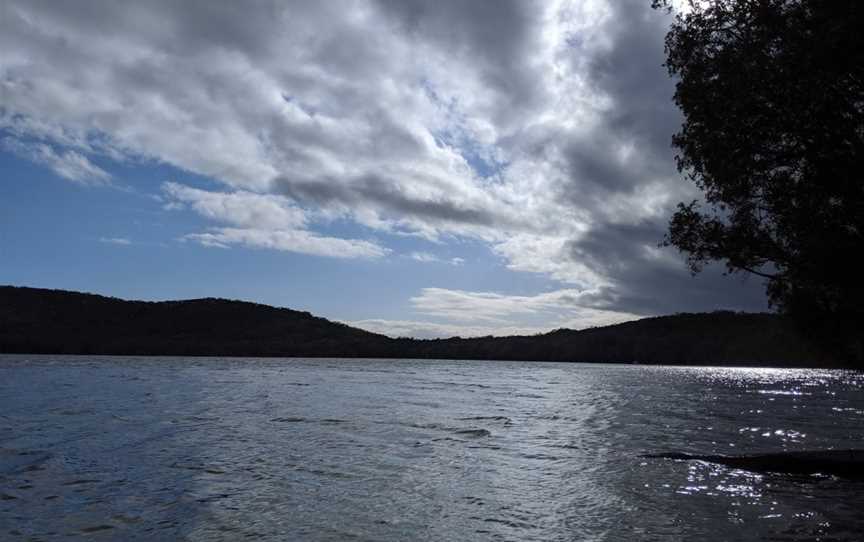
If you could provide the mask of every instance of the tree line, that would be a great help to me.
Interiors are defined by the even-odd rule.
[[[149,302],[125,300],[76,292],[17,287],[0,287],[0,353],[115,355],[339,357],[417,358],[709,365],[822,366],[842,365],[845,360],[833,357],[804,338],[782,315],[723,312],[664,316],[578,331],[566,329],[530,336],[431,339],[392,338],[314,316],[309,313],[253,303],[212,298],[181,301]]]

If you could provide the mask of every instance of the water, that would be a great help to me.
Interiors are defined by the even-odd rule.
[[[651,452],[740,453],[823,448],[864,448],[864,375],[843,371],[683,368],[465,361],[309,360],[0,356],[0,539],[65,540],[78,535],[104,540],[505,540],[860,540],[864,533],[864,482],[831,478],[760,475],[706,463],[640,458]]]

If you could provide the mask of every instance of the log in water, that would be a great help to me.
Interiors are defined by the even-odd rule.
[[[646,454],[641,457],[658,458],[690,461],[695,460],[719,464],[734,468],[758,472],[767,472],[793,474],[820,474],[841,476],[847,478],[864,478],[864,450],[847,449],[849,450],[819,450],[743,455],[724,455],[677,453]]]

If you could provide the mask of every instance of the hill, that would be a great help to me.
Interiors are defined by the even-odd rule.
[[[252,303],[213,298],[158,302],[130,301],[86,293],[17,287],[0,287],[0,352],[154,355],[297,356],[348,356],[367,351],[374,345],[388,343],[388,338],[298,311]]]
[[[540,335],[423,340],[390,338],[298,311],[247,302],[212,298],[161,302],[130,301],[84,293],[0,285],[0,353],[154,355],[361,357],[471,359],[710,365],[831,366],[839,364],[801,337],[787,321],[777,315],[721,312],[664,316],[579,331],[563,329]]]

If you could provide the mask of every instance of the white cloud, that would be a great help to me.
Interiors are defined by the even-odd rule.
[[[504,258],[507,267],[515,271],[538,273],[544,273],[559,281],[573,285],[583,289],[597,288],[606,285],[606,278],[580,261],[572,259],[568,252],[568,244],[571,238],[581,235],[572,230],[570,236],[558,235],[541,235],[526,233],[516,234],[493,245],[493,251]]]
[[[410,258],[421,263],[446,263],[450,265],[457,266],[464,264],[465,260],[462,258],[456,257],[445,260],[434,254],[422,251],[415,251],[406,255]]]
[[[497,323],[486,321],[447,323],[419,320],[404,320],[370,319],[345,321],[346,324],[366,330],[396,338],[407,337],[426,339],[457,337],[509,336],[518,335],[533,335],[546,333],[558,329],[582,329],[615,324],[636,319],[638,316],[602,311],[592,311],[588,314],[575,312],[570,317],[554,320],[541,325],[532,325],[511,321],[505,321]]]
[[[126,246],[131,245],[131,241],[127,238],[119,237],[102,237],[98,239],[101,243]]]
[[[447,4],[426,12],[408,4],[301,4],[268,10],[230,5],[206,9],[206,15],[191,4],[154,3],[131,10],[106,4],[92,10],[10,1],[0,19],[5,55],[0,61],[6,114],[0,116],[0,127],[108,156],[153,158],[217,180],[236,190],[286,195],[306,206],[385,231],[411,233],[433,239],[456,234],[493,242],[507,237],[506,231],[559,228],[565,223],[553,199],[537,198],[524,188],[518,168],[525,132],[538,118],[570,120],[576,112],[560,99],[573,93],[571,81],[563,76],[570,43],[564,3]],[[474,169],[482,161],[498,173],[490,180]]]
[[[347,259],[354,258],[381,258],[391,251],[372,241],[322,236],[306,229],[310,220],[304,210],[296,206],[289,200],[281,196],[240,191],[228,193],[215,192],[198,189],[172,182],[162,184],[167,209],[174,210],[187,206],[199,214],[210,219],[239,227],[219,227],[207,232],[186,234],[180,240],[196,242],[206,247],[227,248],[237,245],[253,248],[295,252],[313,255]]]
[[[424,288],[419,295],[411,298],[411,303],[417,312],[451,321],[489,325],[513,325],[517,320],[539,316],[544,321],[559,322],[556,327],[577,319],[585,325],[597,325],[632,318],[636,315],[594,308],[598,292],[572,289],[563,289],[530,296],[508,295],[490,292],[476,292],[438,288]]]
[[[426,252],[413,252],[408,256],[413,260],[426,263],[437,262],[441,261],[438,257],[430,253]]]
[[[320,236],[312,232],[301,230],[270,230],[230,228],[217,228],[207,233],[186,234],[182,239],[193,241],[209,247],[227,248],[233,245],[238,245],[255,248],[294,252],[312,255],[346,259],[355,258],[379,258],[388,254],[389,250],[371,241]]]
[[[258,194],[242,191],[227,193],[209,191],[198,189],[172,182],[166,182],[161,186],[169,208],[175,209],[187,205],[199,214],[210,219],[238,226],[273,230],[304,228],[307,224],[306,213],[286,198],[279,196]]]
[[[48,167],[58,175],[66,179],[85,185],[101,185],[108,184],[111,178],[110,174],[94,164],[85,156],[74,150],[57,151],[48,144],[39,142],[27,142],[7,136],[0,141],[0,147],[8,151]]]
[[[424,339],[459,337],[502,336],[521,335],[533,335],[546,332],[552,329],[547,327],[513,326],[493,326],[446,324],[423,321],[375,319],[365,319],[367,320],[345,321],[348,325],[369,331],[386,335],[394,338],[405,337]]]

